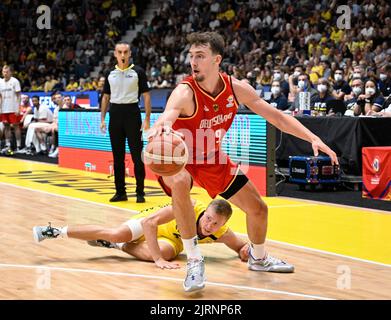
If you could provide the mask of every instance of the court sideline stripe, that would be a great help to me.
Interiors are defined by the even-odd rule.
[[[364,259],[354,257],[340,254],[328,251],[324,251],[324,250],[307,247],[293,244],[286,242],[270,239],[267,238],[266,241],[274,243],[292,247],[296,248],[315,252],[319,253],[324,254],[340,257],[357,261],[376,265],[384,267],[391,268],[391,265]],[[247,234],[240,233],[234,232],[239,236],[247,238]]]
[[[72,272],[76,272],[98,274],[108,275],[115,276],[121,276],[137,278],[152,279],[170,281],[179,282],[183,282],[183,279],[169,277],[148,275],[138,274],[119,272],[112,272],[100,270],[72,268],[54,267],[38,265],[30,265],[8,264],[4,264],[0,263],[0,268],[12,268],[35,269],[46,269],[56,271]],[[266,293],[277,294],[306,298],[310,299],[325,300],[336,300],[334,299],[320,296],[297,293],[286,291],[266,289],[251,287],[247,286],[235,285],[217,282],[210,282],[206,281],[205,284],[235,289],[239,289]]]
[[[27,187],[16,185],[11,183],[1,182],[0,183],[1,184],[27,190],[31,191],[38,192],[54,196],[56,196],[67,199],[75,200],[95,205],[98,205],[106,207],[111,208],[122,210],[129,212],[135,213],[139,213],[139,211],[130,209],[123,208],[102,203],[92,201],[74,197],[62,195],[57,193],[50,192]]]

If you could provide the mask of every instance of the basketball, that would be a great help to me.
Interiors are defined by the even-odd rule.
[[[171,176],[176,174],[182,170],[188,161],[188,152],[186,144],[179,135],[172,132],[168,134],[163,133],[163,134],[155,137],[148,143],[144,152],[144,163],[156,174],[163,176]]]

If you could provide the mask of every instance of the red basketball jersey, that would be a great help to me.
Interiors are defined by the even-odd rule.
[[[189,153],[190,159],[199,161],[208,159],[212,155],[219,151],[221,147],[221,143],[225,134],[230,127],[238,109],[238,105],[234,95],[230,76],[224,73],[218,73],[224,84],[222,91],[217,96],[213,97],[203,89],[199,85],[192,76],[185,78],[182,83],[189,85],[194,94],[195,108],[194,114],[189,117],[179,117],[173,125],[173,129],[182,132],[185,136],[185,141],[189,149]]]

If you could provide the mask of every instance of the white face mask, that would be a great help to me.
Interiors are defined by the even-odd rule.
[[[298,81],[298,86],[300,89],[304,89],[306,86],[306,81],[302,80]]]
[[[323,84],[319,84],[317,87],[317,90],[320,92],[326,92],[327,90],[327,85]]]
[[[361,78],[361,74],[359,73],[353,73],[353,78]]]
[[[383,73],[380,73],[379,77],[381,81],[385,81],[387,79],[387,75]]]
[[[342,80],[343,76],[340,74],[335,74],[334,77],[335,81],[339,81]]]
[[[281,73],[274,73],[273,80],[278,81],[282,80],[281,79]]]
[[[361,87],[353,87],[352,89],[353,93],[357,96],[361,94],[362,90]]]
[[[300,71],[294,71],[293,76],[294,74],[295,79],[296,78],[300,75]]]
[[[284,75],[284,79],[287,83],[289,80],[289,75],[290,74],[286,73]]]
[[[368,95],[373,95],[376,91],[374,88],[370,87],[369,87],[365,89],[365,94]]]
[[[278,95],[281,91],[280,87],[272,87],[271,89],[271,93],[274,95]]]

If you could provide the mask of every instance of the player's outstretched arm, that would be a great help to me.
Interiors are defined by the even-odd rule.
[[[165,223],[172,221],[175,217],[173,211],[172,206],[168,206],[158,210],[158,211],[143,219],[141,224],[143,228],[145,238],[153,260],[158,267],[164,269],[175,269],[180,267],[178,263],[166,261],[163,257],[157,240],[158,226]]]
[[[338,164],[338,160],[335,152],[328,147],[322,140],[299,122],[298,120],[291,116],[283,113],[275,108],[259,97],[255,90],[247,83],[233,78],[233,88],[236,96],[240,103],[245,105],[255,113],[261,116],[273,125],[282,131],[288,133],[311,143],[315,156],[318,156],[320,150],[329,156],[334,164]]]
[[[229,229],[215,242],[219,242],[223,243],[231,249],[238,253],[239,257],[242,261],[247,261],[248,259],[249,246],[247,242],[240,238],[230,229]]]

